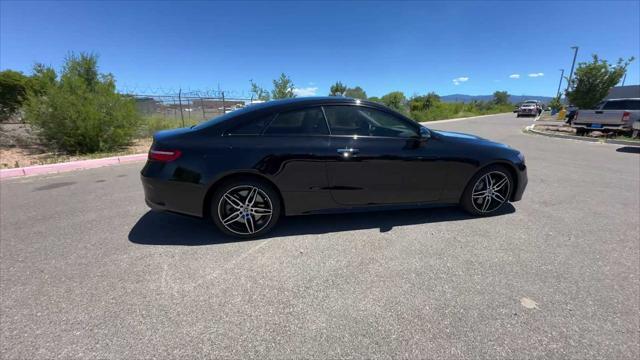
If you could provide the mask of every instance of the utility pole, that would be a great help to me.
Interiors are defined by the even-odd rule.
[[[183,112],[182,104],[181,99],[181,89],[180,87],[178,96],[180,112],[181,116],[182,123],[182,127],[185,127]]]
[[[626,79],[626,75],[627,75],[625,71],[625,73],[622,81],[622,85],[620,86],[624,86]]]
[[[558,87],[557,94],[556,98],[560,99],[560,90],[563,78],[564,70],[565,69],[559,69],[561,72],[560,81]]]
[[[579,47],[577,46],[572,46],[571,49],[574,49],[574,55],[571,69],[570,74],[568,80],[567,91],[569,90],[569,86],[570,86],[574,69],[576,59]]]

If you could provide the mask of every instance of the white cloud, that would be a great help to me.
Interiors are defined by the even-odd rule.
[[[509,77],[509,78],[514,79],[519,79],[520,77],[520,75],[518,74],[511,74]]]
[[[469,77],[459,77],[452,80],[454,84],[454,85],[458,85],[463,82],[465,82],[469,80]]]
[[[311,96],[315,96],[317,93],[318,87],[308,87],[304,88],[294,88],[293,91],[294,92],[296,96],[300,97]]]
[[[538,73],[531,73],[527,75],[530,77],[540,77],[544,76],[544,73],[540,72]]]

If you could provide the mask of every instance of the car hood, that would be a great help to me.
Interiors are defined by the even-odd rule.
[[[475,143],[477,144],[509,148],[509,146],[501,143],[496,142],[477,136],[469,134],[457,132],[441,131],[435,131],[439,136],[448,141],[455,142]]]

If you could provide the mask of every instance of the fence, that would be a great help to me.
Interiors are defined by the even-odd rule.
[[[190,124],[198,123],[246,106],[252,103],[260,102],[249,98],[227,98],[223,91],[219,97],[212,97],[192,95],[184,95],[180,93],[176,95],[155,95],[127,94],[135,99],[138,110],[144,117],[156,117],[179,122],[183,126]]]

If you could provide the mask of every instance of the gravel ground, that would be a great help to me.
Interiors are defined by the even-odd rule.
[[[267,239],[237,242],[223,237],[207,222],[180,216],[147,212],[138,175],[141,163],[55,175],[3,181],[0,186],[0,317],[0,357],[9,359],[64,358],[325,358],[352,357],[375,358],[591,358],[636,359],[640,356],[640,238],[640,156],[636,148],[527,135],[520,131],[532,119],[516,119],[514,114],[432,124],[432,128],[469,132],[507,143],[525,152],[529,169],[529,186],[522,201],[491,218],[470,218],[456,208],[286,218]]]

